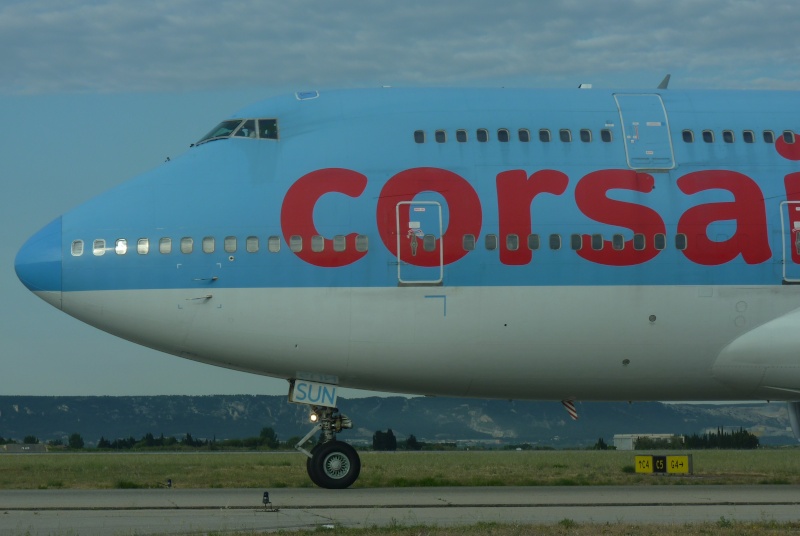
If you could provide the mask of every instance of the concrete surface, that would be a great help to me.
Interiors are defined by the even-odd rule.
[[[615,486],[611,487],[520,487],[406,488],[327,490],[313,488],[263,490],[259,489],[57,490],[0,491],[0,535],[54,535],[169,534],[192,532],[247,530],[274,530],[282,528],[312,528],[325,525],[363,527],[397,524],[455,525],[482,522],[555,523],[565,518],[578,522],[678,523],[726,520],[747,521],[772,520],[782,522],[800,520],[800,486],[659,486],[637,487]],[[262,504],[263,491],[269,491],[274,511],[266,511]]]

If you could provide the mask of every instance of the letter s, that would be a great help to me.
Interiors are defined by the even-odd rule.
[[[615,266],[627,266],[640,264],[650,260],[660,253],[654,246],[654,234],[665,234],[665,225],[659,214],[651,208],[639,204],[609,199],[606,194],[613,189],[631,190],[647,194],[654,189],[654,180],[651,175],[630,170],[596,170],[584,176],[576,187],[575,196],[578,207],[588,217],[596,221],[630,229],[634,234],[645,234],[645,248],[641,250],[634,249],[632,240],[626,241],[622,250],[614,250],[610,241],[604,240],[602,249],[598,250],[584,248],[576,251],[582,258],[600,264]],[[588,244],[592,237],[584,234],[584,241]]]

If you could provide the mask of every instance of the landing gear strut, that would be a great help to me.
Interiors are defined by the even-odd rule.
[[[295,445],[296,449],[307,456],[307,472],[312,481],[320,487],[331,489],[343,489],[348,487],[356,481],[359,475],[361,466],[360,458],[354,448],[348,444],[336,439],[336,434],[344,429],[352,428],[352,421],[347,417],[338,413],[338,408],[312,406],[311,421],[316,423],[312,430]],[[302,447],[316,432],[322,430],[320,442],[309,451]]]

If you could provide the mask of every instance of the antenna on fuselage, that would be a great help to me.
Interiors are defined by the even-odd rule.
[[[658,86],[657,90],[658,89],[660,89],[664,90],[668,89],[668,86],[671,76],[670,74],[667,74]]]

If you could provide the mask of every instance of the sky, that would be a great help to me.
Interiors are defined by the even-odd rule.
[[[203,365],[153,351],[110,336],[67,316],[29,293],[16,278],[12,264],[17,250],[30,235],[76,205],[179,154],[220,120],[253,101],[288,92],[312,89],[393,86],[570,87],[589,82],[597,88],[654,88],[670,72],[672,89],[800,89],[800,13],[795,0],[629,0],[536,2],[529,0],[405,0],[401,2],[350,0],[153,1],[5,0],[0,5],[0,325],[0,395],[286,394],[287,382]],[[365,393],[345,391],[347,397]]]

